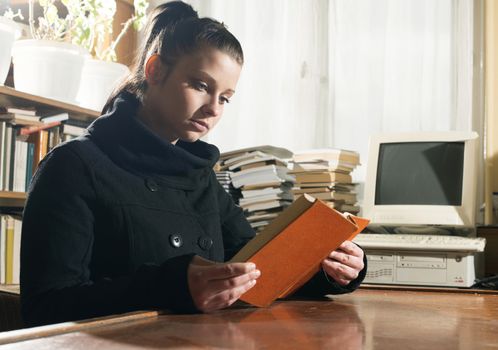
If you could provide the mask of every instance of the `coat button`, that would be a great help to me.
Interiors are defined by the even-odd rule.
[[[177,234],[173,234],[169,236],[170,242],[170,243],[173,247],[178,248],[180,248],[183,244],[183,240],[181,236],[182,235]]]
[[[200,236],[198,240],[198,244],[201,249],[206,250],[210,249],[213,244],[213,240],[208,236]]]
[[[158,191],[159,187],[157,183],[154,180],[150,179],[146,179],[145,184],[148,189],[152,192],[154,192]]]

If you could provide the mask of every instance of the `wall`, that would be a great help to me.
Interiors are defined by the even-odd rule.
[[[497,223],[496,218],[493,219],[492,206],[492,192],[498,192],[498,142],[497,138],[498,134],[498,3],[493,0],[486,0],[485,5],[485,104],[486,126],[486,149],[485,188],[486,203],[485,220],[485,224]]]

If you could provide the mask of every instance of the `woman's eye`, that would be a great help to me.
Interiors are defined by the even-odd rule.
[[[221,96],[220,99],[220,103],[225,104],[231,103],[230,102],[230,100],[228,98]]]
[[[206,91],[208,87],[206,83],[200,82],[194,82],[193,85],[194,88],[200,91]]]

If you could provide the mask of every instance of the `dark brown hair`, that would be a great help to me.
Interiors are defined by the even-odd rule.
[[[111,109],[114,101],[120,93],[126,91],[135,95],[141,102],[147,89],[147,84],[145,76],[145,65],[148,58],[155,54],[159,54],[162,62],[170,68],[174,67],[177,61],[183,56],[194,52],[206,46],[215,48],[229,55],[241,65],[243,64],[243,52],[239,42],[227,29],[222,23],[210,18],[199,18],[197,12],[189,5],[180,1],[174,1],[157,6],[148,16],[148,20],[145,30],[145,40],[137,56],[131,73],[123,83],[112,93],[102,111],[104,113]]]

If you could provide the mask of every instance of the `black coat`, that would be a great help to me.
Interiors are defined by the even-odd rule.
[[[200,140],[192,143],[178,141],[176,145],[165,142],[155,135],[135,117],[139,102],[130,94],[123,94],[116,101],[112,110],[94,122],[83,136],[60,145],[50,152],[41,163],[31,185],[24,213],[21,249],[21,298],[23,317],[27,326],[81,319],[147,308],[166,308],[178,312],[197,312],[189,293],[186,272],[192,256],[196,254],[214,261],[223,262],[233,256],[255,234],[241,210],[219,184],[212,169],[219,157],[219,152],[216,147]],[[303,294],[345,293],[354,290],[364,277],[364,273],[347,288],[330,283],[321,272],[299,291]]]

